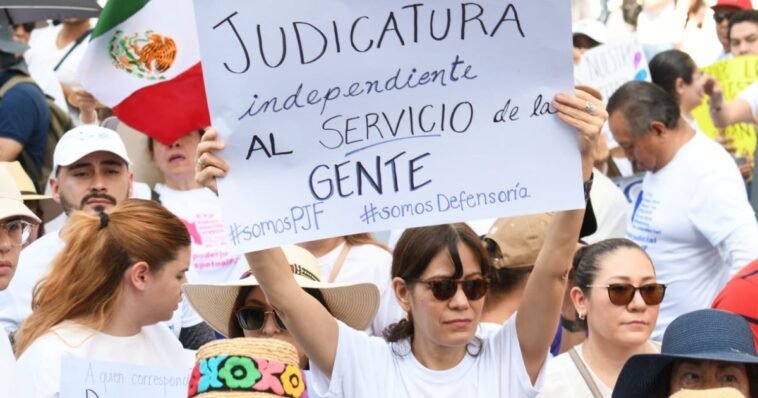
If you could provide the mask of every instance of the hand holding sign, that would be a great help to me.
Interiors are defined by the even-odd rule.
[[[215,151],[224,149],[225,144],[218,140],[218,132],[212,128],[208,128],[202,137],[196,151],[196,165],[195,176],[196,182],[210,189],[215,193],[218,193],[217,189],[216,178],[225,176],[228,171],[229,167],[227,163],[215,155]]]
[[[608,117],[608,115],[602,102],[584,90],[577,89],[574,96],[560,93],[556,96],[553,106],[558,110],[558,116],[565,122],[578,130],[579,136],[578,136],[583,169],[584,180],[588,179],[592,171],[594,160],[594,153],[602,127]]]

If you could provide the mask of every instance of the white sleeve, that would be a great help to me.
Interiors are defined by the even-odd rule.
[[[717,249],[724,263],[728,266],[730,276],[734,276],[744,267],[754,260],[758,259],[758,245],[755,243],[758,242],[758,225],[753,223],[743,225],[727,236],[717,247]]]
[[[369,336],[363,332],[354,330],[338,320],[338,343],[331,378],[327,377],[315,364],[311,363],[310,377],[307,387],[310,394],[311,390],[315,396],[360,397],[374,394],[381,389],[391,365],[391,358],[386,358],[389,354],[388,344],[381,338]]]
[[[61,357],[56,347],[42,347],[50,344],[37,344],[40,343],[39,339],[32,343],[27,349],[18,359],[16,368],[17,376],[13,389],[18,397],[33,398],[58,398],[60,389],[61,371]]]
[[[491,340],[496,356],[501,357],[505,357],[507,361],[503,370],[506,373],[501,375],[501,384],[505,390],[501,392],[502,396],[510,396],[511,386],[515,384],[519,387],[520,395],[528,397],[535,397],[543,387],[549,355],[549,346],[545,352],[545,360],[536,381],[533,385],[525,366],[520,346],[516,324],[517,312],[503,326],[500,330],[492,336]]]
[[[740,230],[747,231],[756,227],[757,223],[754,212],[748,201],[746,189],[735,164],[730,164],[734,169],[732,175],[726,175],[722,173],[713,173],[703,178],[698,189],[694,192],[689,204],[688,217],[693,224],[714,247],[718,247],[728,236]],[[741,244],[742,238],[732,241]],[[737,248],[730,248],[731,251]]]
[[[758,119],[758,81],[754,82],[736,97],[747,102],[752,112],[754,118]]]

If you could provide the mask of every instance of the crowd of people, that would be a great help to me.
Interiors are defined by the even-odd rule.
[[[226,146],[215,127],[194,130],[169,145],[131,131],[77,82],[77,69],[93,25],[89,19],[69,19],[42,28],[39,22],[0,28],[0,397],[59,397],[64,357],[188,370],[188,397],[230,392],[254,396],[319,397],[684,397],[698,389],[708,396],[758,397],[758,224],[749,196],[753,177],[753,154],[736,152],[730,138],[707,136],[692,113],[706,98],[712,122],[721,129],[742,122],[758,127],[758,69],[749,76],[754,81],[729,101],[720,82],[701,68],[738,57],[758,57],[758,12],[749,0],[572,0],[574,63],[581,64],[587,51],[625,37],[637,37],[649,61],[650,81],[629,80],[607,98],[583,82],[571,93],[556,93],[550,102],[558,118],[576,133],[586,207],[581,209],[421,227],[375,235],[363,232],[235,255],[224,232],[217,182],[228,174],[230,166],[217,153]],[[640,174],[640,190],[626,196],[610,178]]]

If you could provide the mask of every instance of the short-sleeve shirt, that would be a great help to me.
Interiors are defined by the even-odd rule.
[[[542,383],[545,366],[544,364],[533,386],[523,361],[517,333],[514,316],[497,333],[482,339],[482,345],[468,348],[473,352],[480,350],[476,355],[467,354],[454,368],[443,370],[432,370],[425,367],[414,357],[407,339],[397,343],[387,343],[384,339],[367,335],[353,329],[338,321],[339,329],[339,340],[331,380],[317,367],[312,367],[309,390],[326,396],[367,398],[376,397],[427,397],[446,398],[475,397],[535,397]]]
[[[50,118],[50,112],[42,92],[36,85],[28,83],[19,83],[7,92],[0,101],[0,137],[15,140],[23,146],[23,150],[28,152],[36,163],[36,167],[41,167],[46,149],[47,135]],[[0,87],[20,72],[12,71],[0,72]]]

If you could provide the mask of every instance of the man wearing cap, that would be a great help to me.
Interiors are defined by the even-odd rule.
[[[719,0],[711,7],[714,13],[713,16],[716,23],[716,31],[718,39],[722,46],[723,50],[716,60],[717,61],[732,58],[732,50],[730,44],[729,34],[730,26],[730,17],[736,12],[742,10],[751,10],[752,8],[751,0]]]
[[[715,125],[719,127],[724,127],[738,123],[753,123],[758,124],[758,81],[752,83],[731,102],[725,103],[721,87],[715,82],[704,87],[705,91],[710,97],[710,113]],[[734,56],[758,56],[758,10],[747,10],[738,12],[732,15],[729,24],[729,39],[733,46]]]
[[[117,132],[94,125],[84,125],[68,131],[57,144],[53,157],[54,173],[50,180],[53,199],[61,205],[66,215],[78,209],[93,214],[106,212],[120,202],[132,196],[133,176],[130,170],[130,161],[124,144]],[[7,291],[0,293],[0,326],[10,333],[16,330],[20,324],[31,312],[32,291],[37,282],[43,277],[53,259],[65,247],[57,231],[51,231],[26,248],[21,255],[20,272]],[[212,338],[212,332],[184,300],[168,325],[178,338],[187,333],[185,342],[199,337],[195,334],[201,327],[204,334],[203,342]]]
[[[0,168],[0,291],[5,290],[15,273],[22,247],[27,239],[33,226],[40,223],[38,217],[25,206],[18,188],[9,172],[4,168]],[[15,360],[8,336],[4,333],[0,333],[0,397],[12,397],[10,390],[15,378]]]
[[[0,98],[0,161],[13,161],[17,159],[27,161],[20,156],[23,152],[28,153],[30,158],[34,165],[22,164],[28,172],[42,168],[44,156],[46,150],[47,136],[50,119],[50,112],[43,93],[35,83],[18,83],[5,92],[4,87],[14,77],[20,75],[28,77],[29,73],[26,65],[20,54],[28,49],[27,45],[15,42],[13,38],[13,33],[10,26],[0,26]]]
[[[748,201],[744,183],[737,166],[730,155],[717,143],[698,133],[681,117],[677,101],[660,87],[648,82],[629,82],[617,90],[608,102],[609,121],[613,135],[630,160],[646,172],[639,195],[633,199],[626,236],[644,248],[651,258],[656,270],[658,280],[668,286],[666,298],[661,304],[660,313],[653,338],[659,340],[669,323],[680,314],[708,307],[730,277],[751,261],[758,258],[758,223]]]

